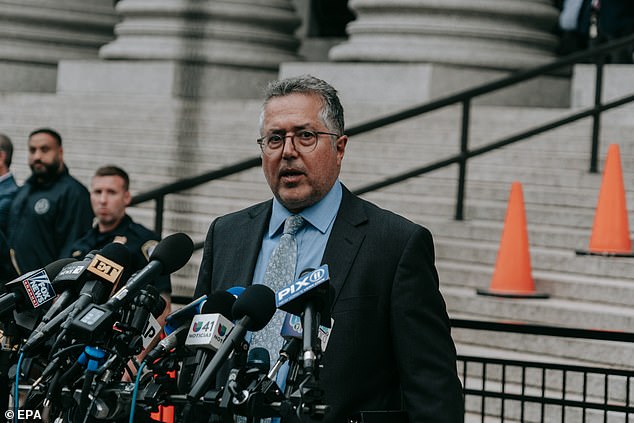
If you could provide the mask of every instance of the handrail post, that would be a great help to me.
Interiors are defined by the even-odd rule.
[[[166,196],[162,195],[156,198],[155,209],[155,216],[154,229],[156,233],[160,236],[162,236],[163,221],[164,211],[164,200]]]
[[[590,169],[589,168],[590,173],[598,173],[599,138],[600,130],[601,107],[602,99],[603,73],[605,56],[604,54],[600,54],[596,62],[595,83],[595,87],[594,110],[592,116],[593,121],[592,130],[592,137]]]
[[[468,155],[468,142],[470,119],[470,113],[471,99],[467,98],[462,103],[461,141],[460,148],[460,158],[458,163],[459,169],[456,206],[455,219],[460,221],[464,219],[464,200],[466,180],[466,170]]]

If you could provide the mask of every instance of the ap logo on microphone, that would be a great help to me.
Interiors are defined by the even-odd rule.
[[[278,308],[298,297],[304,293],[311,290],[321,284],[329,280],[328,265],[326,264],[301,277],[295,282],[289,286],[277,291],[276,296],[276,305]]]

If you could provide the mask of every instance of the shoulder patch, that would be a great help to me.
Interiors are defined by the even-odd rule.
[[[150,240],[146,242],[141,246],[141,251],[146,259],[147,260],[149,261],[149,258],[157,244],[158,244],[158,241],[154,240]]]
[[[119,235],[118,235],[116,236],[115,236],[112,242],[116,243],[125,244],[126,244],[128,240],[127,237]]]

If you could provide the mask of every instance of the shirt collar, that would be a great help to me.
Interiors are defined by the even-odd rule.
[[[12,177],[12,172],[7,172],[7,173],[1,176],[0,177],[0,182],[1,182]]]
[[[342,189],[341,184],[338,179],[329,192],[319,201],[315,204],[303,210],[299,213],[304,219],[323,234],[325,233],[338,212],[342,197]],[[283,225],[286,218],[292,215],[275,197],[273,200],[272,213],[269,224],[268,235],[272,238],[277,232],[282,230]]]

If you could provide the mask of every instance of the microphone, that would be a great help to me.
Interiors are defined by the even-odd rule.
[[[183,323],[187,323],[188,327],[195,315],[201,313],[202,308],[207,299],[207,295],[205,294],[179,309],[171,313],[166,317],[166,321],[164,329],[165,333],[169,335],[175,330],[180,327]]]
[[[176,233],[168,236],[158,243],[150,256],[148,264],[129,278],[126,284],[112,297],[104,304],[105,309],[112,311],[118,309],[130,299],[130,294],[134,294],[148,283],[154,278],[158,276],[168,275],[183,267],[189,260],[193,252],[194,247],[193,242],[189,236],[183,233]]]
[[[313,374],[315,367],[315,363],[320,353],[320,349],[316,342],[319,322],[322,326],[330,327],[330,289],[328,269],[326,264],[317,269],[304,271],[298,280],[289,286],[279,290],[276,294],[276,304],[279,309],[297,315],[301,315],[303,331],[303,368],[307,374]]]
[[[81,290],[78,299],[58,314],[38,330],[34,330],[26,343],[22,346],[22,350],[25,354],[44,342],[61,326],[65,330],[77,313],[93,302],[103,302],[105,296],[111,292],[113,286],[118,280],[125,266],[130,264],[130,251],[125,245],[118,243],[110,243],[103,248],[100,253],[95,255],[88,267],[87,271],[92,274],[87,277],[96,277],[95,279],[86,281]]]
[[[200,314],[193,317],[185,343],[188,347],[198,347],[195,355],[186,355],[183,359],[178,385],[178,390],[184,392],[189,391],[192,381],[198,379],[206,366],[210,355],[216,352],[226,335],[233,327],[231,310],[236,298],[231,292],[233,288],[226,291],[214,292],[205,303]]]
[[[231,395],[233,398],[232,402],[234,406],[240,406],[246,403],[251,397],[259,383],[262,375],[266,375],[270,367],[270,354],[265,348],[259,347],[255,347],[249,350],[246,363],[243,369],[232,369],[230,376],[227,381],[225,392],[221,401],[225,402],[228,400],[227,395]]]
[[[175,312],[169,314],[166,318],[166,323],[164,330],[167,336],[158,343],[145,357],[146,362],[151,363],[164,355],[178,345],[182,345],[188,333],[189,327],[195,315],[201,312],[203,305],[207,301],[207,296],[203,295]]]
[[[116,313],[136,296],[138,292],[157,276],[167,275],[179,269],[186,264],[193,252],[193,242],[190,237],[182,233],[176,233],[165,238],[156,246],[152,253],[148,264],[130,277],[125,285],[113,296],[102,305],[91,304],[74,322],[73,327],[82,333],[91,336],[99,333],[100,329],[108,326],[117,318]]]
[[[151,316],[160,316],[166,305],[165,300],[160,295],[157,289],[152,285],[148,285],[137,295],[133,301],[134,307],[131,312],[131,321],[129,327],[136,334],[142,334],[146,327]]]
[[[35,330],[38,331],[61,311],[64,309],[77,297],[80,287],[85,280],[88,273],[86,269],[99,250],[93,250],[86,255],[82,261],[74,261],[64,266],[52,282],[55,288],[63,291],[42,318],[40,322]]]
[[[155,293],[156,298],[149,315],[141,332],[142,338],[143,350],[146,350],[153,341],[161,332],[161,325],[157,320],[162,314],[167,304],[164,298],[160,294],[156,288],[150,285],[146,288],[151,288],[151,292]],[[137,316],[135,313],[135,319]],[[133,326],[134,324],[134,318],[133,320]]]
[[[234,327],[226,337],[224,341],[199,379],[196,380],[194,385],[187,395],[187,399],[190,406],[192,402],[200,399],[220,367],[226,360],[229,355],[244,336],[247,331],[255,332],[261,330],[271,319],[275,312],[275,295],[271,289],[264,285],[257,284],[247,287],[243,292],[236,300],[232,308],[233,317],[238,320]]]
[[[303,330],[301,317],[288,313],[287,313],[283,322],[280,334],[285,340],[298,339],[303,341]],[[327,327],[320,325],[318,329],[317,338],[319,339],[322,353],[326,350],[334,322],[331,318],[331,326]]]
[[[246,363],[248,368],[253,368],[257,369],[260,374],[265,374],[269,371],[270,367],[270,356],[269,351],[262,347],[255,347],[249,350]]]
[[[64,258],[53,262],[41,269],[29,272],[7,283],[5,286],[8,292],[0,296],[0,316],[4,316],[8,313],[18,308],[36,309],[54,299],[56,296],[55,290],[51,281],[62,269],[66,265],[71,261],[76,261],[73,259]]]
[[[63,290],[76,287],[79,282],[84,282],[87,277],[88,273],[86,270],[94,258],[99,252],[98,250],[92,250],[80,261],[76,260],[64,266],[53,281],[55,287]]]
[[[246,288],[242,286],[235,286],[226,290],[227,292],[231,294],[236,298],[237,298],[243,293]]]
[[[224,341],[228,333],[233,329],[234,325],[230,319],[232,315],[231,311],[236,299],[231,293],[224,291],[220,291],[211,295],[203,307],[202,313],[193,318],[185,343],[187,347],[197,347],[195,362],[197,365],[193,374],[189,380],[196,380],[200,377],[206,366],[209,356],[217,351]]]

